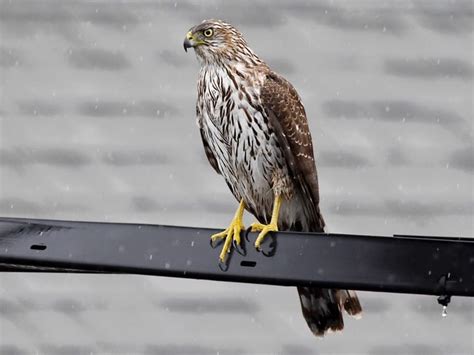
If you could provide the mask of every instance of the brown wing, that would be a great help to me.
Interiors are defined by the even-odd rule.
[[[202,128],[200,128],[200,131],[203,144],[206,156],[210,164],[218,174],[221,174],[217,161],[211,148],[207,140],[204,132]]]
[[[202,122],[202,116],[199,103],[200,98],[198,96],[198,102],[196,105],[196,110],[197,124],[199,128],[206,156],[210,164],[218,174],[221,174],[216,158],[207,140],[206,136]]]
[[[312,140],[306,116],[305,110],[295,89],[290,83],[280,76],[273,72],[269,72],[261,92],[262,104],[272,126],[285,153],[285,158],[292,174],[293,179],[297,182],[306,198],[309,199],[308,207],[311,211],[313,219],[311,224],[313,231],[322,231],[324,227],[324,221],[319,210],[319,190],[317,173],[314,158]]]

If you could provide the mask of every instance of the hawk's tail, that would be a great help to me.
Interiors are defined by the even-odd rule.
[[[329,331],[338,331],[342,330],[344,326],[342,311],[343,309],[350,315],[355,317],[360,316],[362,309],[355,291],[328,289],[323,289],[311,287],[297,287],[304,317],[311,331],[317,336],[322,336]]]

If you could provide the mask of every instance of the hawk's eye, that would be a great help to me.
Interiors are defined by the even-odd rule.
[[[207,29],[203,32],[205,37],[211,37],[213,34],[213,30],[211,29]]]

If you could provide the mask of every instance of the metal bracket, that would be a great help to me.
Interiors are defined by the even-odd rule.
[[[121,273],[166,276],[291,286],[305,285],[375,291],[439,295],[440,302],[448,303],[450,295],[474,296],[474,239],[437,237],[403,236],[388,237],[356,235],[282,232],[275,233],[264,242],[264,253],[257,252],[251,243],[242,238],[246,253],[230,253],[226,271],[220,270],[218,262],[219,248],[214,249],[209,246],[209,236],[217,231],[211,229],[150,225],[45,220],[16,218],[0,218],[0,271],[17,272],[54,272]],[[255,237],[252,233],[249,238],[252,242]]]
[[[440,291],[440,295],[437,300],[439,304],[443,306],[442,314],[443,318],[447,316],[447,307],[451,301],[451,295],[447,292],[448,286],[448,282],[450,282],[451,277],[451,273],[447,273],[447,274],[442,276],[439,281]]]

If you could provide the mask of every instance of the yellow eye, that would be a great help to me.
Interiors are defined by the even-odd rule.
[[[213,34],[213,30],[211,29],[206,29],[204,32],[204,36],[207,37],[211,37]]]

